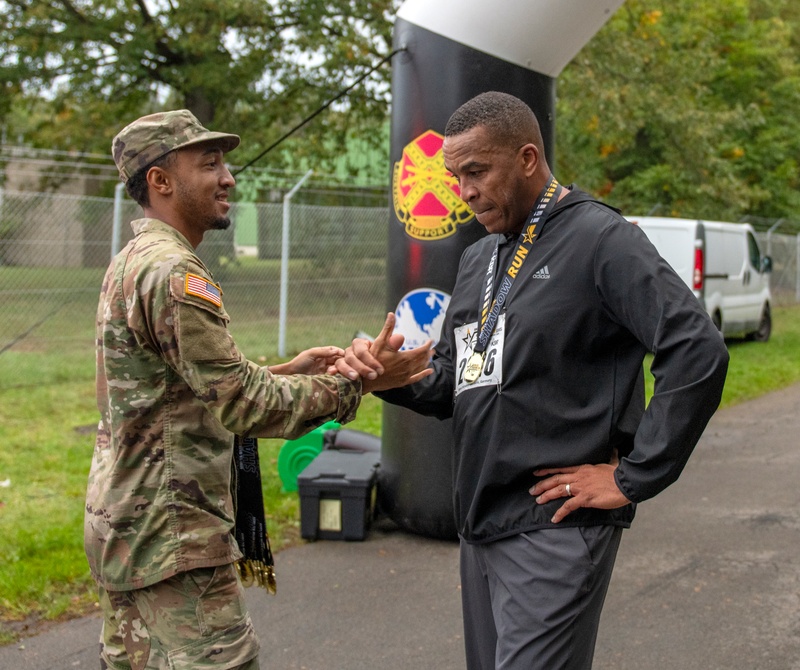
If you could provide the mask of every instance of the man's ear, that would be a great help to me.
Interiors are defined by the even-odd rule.
[[[152,167],[147,171],[146,179],[149,187],[153,189],[159,194],[163,196],[169,195],[173,189],[173,183],[172,176],[161,167]]]
[[[534,174],[537,168],[539,161],[539,152],[537,148],[533,143],[525,144],[521,149],[521,155],[526,176],[530,176]]]

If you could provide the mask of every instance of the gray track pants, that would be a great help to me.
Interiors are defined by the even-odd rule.
[[[480,545],[468,544],[462,540],[460,556],[467,670],[590,670],[601,613],[623,529],[609,526],[591,527],[567,527],[539,530]]]

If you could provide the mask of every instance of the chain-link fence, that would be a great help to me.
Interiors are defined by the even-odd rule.
[[[225,305],[230,315],[232,332],[245,354],[255,360],[274,360],[279,353],[282,296],[285,317],[283,337],[288,355],[319,344],[347,345],[358,330],[376,335],[386,314],[386,270],[388,215],[387,206],[352,206],[292,203],[288,219],[288,262],[283,272],[284,202],[256,204],[236,203],[230,212],[234,225],[227,231],[211,231],[197,250],[223,287]],[[140,216],[140,208],[126,198],[121,201],[119,239],[114,236],[114,198],[22,192],[0,191],[0,388],[93,378],[94,317],[101,280],[114,246],[123,246],[132,235],[128,222]],[[763,252],[773,256],[772,288],[776,305],[800,302],[798,267],[800,237],[793,223],[757,221],[758,237]]]
[[[773,261],[773,270],[770,276],[770,285],[774,305],[786,305],[800,303],[800,278],[798,274],[798,259],[800,255],[800,234],[796,235],[756,233],[762,253],[770,256]]]
[[[225,306],[231,317],[231,331],[245,354],[252,359],[273,360],[278,356],[280,306],[283,293],[285,322],[284,339],[287,355],[321,344],[348,345],[357,330],[377,334],[385,315],[385,272],[388,208],[292,204],[288,222],[288,262],[283,272],[284,203],[260,204],[235,204],[231,211],[232,227],[227,231],[212,231],[197,250],[223,288]],[[115,246],[123,246],[131,237],[130,221],[141,216],[141,210],[130,199],[123,200],[119,240],[114,236],[114,199],[0,190],[0,388],[93,377],[94,316],[102,278]]]
[[[757,217],[748,217],[743,220],[749,223],[756,229],[756,234],[762,254],[770,256],[773,262],[773,269],[770,279],[770,286],[773,297],[773,302],[777,305],[785,305],[800,303],[800,221],[785,219],[768,219]]]

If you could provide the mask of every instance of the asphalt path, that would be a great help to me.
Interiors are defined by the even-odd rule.
[[[640,505],[633,528],[625,532],[604,611],[595,658],[594,670],[800,670],[800,436],[800,384],[716,413],[679,481],[652,501]],[[247,597],[262,644],[261,668],[273,670],[407,670],[456,670],[464,667],[457,544],[410,535],[385,522],[374,527],[363,542],[318,541],[286,550],[276,556],[280,591],[274,598],[251,588]],[[41,634],[0,648],[0,670],[97,668],[98,617],[92,616],[57,625]]]

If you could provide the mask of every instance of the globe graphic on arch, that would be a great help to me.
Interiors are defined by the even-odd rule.
[[[440,337],[446,310],[450,300],[450,295],[431,288],[420,288],[406,294],[399,302],[395,312],[396,318],[395,332],[399,332],[405,336],[405,340],[401,350],[407,350],[420,346],[430,339],[436,344]]]

